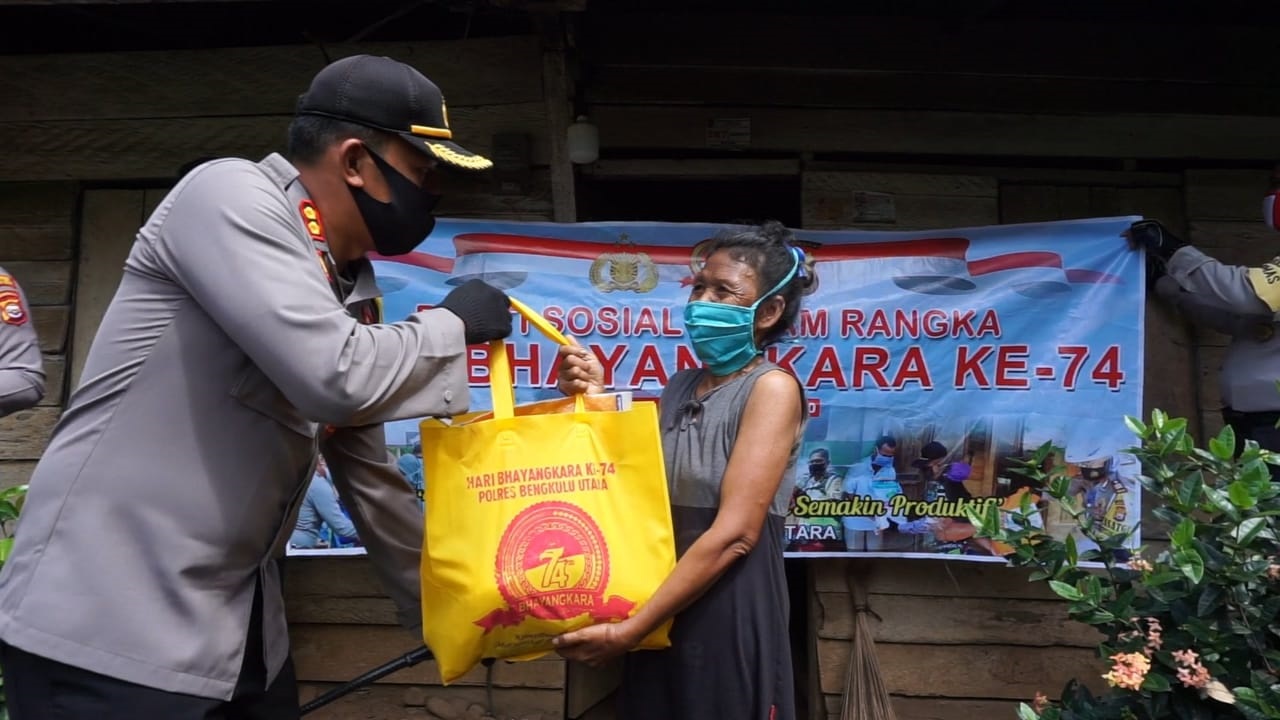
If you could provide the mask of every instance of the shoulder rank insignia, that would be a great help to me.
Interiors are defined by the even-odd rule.
[[[308,233],[314,241],[324,242],[323,226],[319,212],[312,201],[308,200],[303,200],[299,205],[299,209]]]

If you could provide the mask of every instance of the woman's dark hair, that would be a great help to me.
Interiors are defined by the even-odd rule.
[[[288,128],[287,147],[287,156],[291,161],[305,164],[314,162],[320,158],[331,144],[350,138],[358,139],[369,146],[376,152],[381,152],[388,140],[388,135],[378,130],[357,124],[321,116],[300,115],[295,117]]]
[[[896,438],[890,435],[882,435],[875,440],[875,448],[877,451],[882,447],[886,447],[897,448],[897,443]]]
[[[805,265],[805,256],[802,250],[794,244],[795,239],[790,230],[777,221],[767,221],[760,225],[740,230],[726,231],[718,235],[708,243],[704,257],[709,257],[716,252],[725,250],[733,260],[752,266],[759,280],[761,293],[766,292],[783,280],[796,264],[800,263],[796,273],[787,284],[773,294],[783,297],[785,306],[778,322],[767,331],[760,344],[764,346],[780,340],[794,324],[799,315],[803,291],[812,283],[812,277]]]

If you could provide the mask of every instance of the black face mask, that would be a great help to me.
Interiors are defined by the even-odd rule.
[[[425,191],[403,175],[366,145],[366,150],[384,176],[391,194],[390,202],[382,202],[367,194],[363,188],[348,186],[379,254],[386,256],[397,256],[410,252],[424,240],[434,228],[435,218],[431,213],[442,196]]]
[[[812,477],[821,477],[825,475],[828,466],[824,463],[809,463],[809,472]]]

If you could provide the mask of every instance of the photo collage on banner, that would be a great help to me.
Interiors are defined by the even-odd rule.
[[[1129,545],[1137,548],[1141,497],[1136,459],[1124,452],[1134,441],[1122,418],[1141,415],[1144,285],[1142,258],[1120,236],[1136,216],[920,232],[794,231],[816,281],[804,297],[801,317],[785,341],[769,349],[766,357],[796,374],[805,389],[809,418],[793,478],[794,490],[786,527],[786,554],[795,557],[831,555],[951,556],[999,562],[1012,549],[975,536],[963,509],[998,505],[1008,516],[1028,493],[1040,509],[1031,519],[1059,538],[1073,533],[1082,549],[1092,547],[1068,513],[1015,468],[1048,441],[1055,449],[1047,463],[1066,466],[1073,493],[1106,530],[1129,534]],[[374,260],[388,322],[435,304],[457,285],[478,277],[533,308],[600,356],[611,390],[630,391],[635,401],[656,400],[670,375],[699,363],[684,337],[682,311],[705,244],[723,225],[651,223],[509,223],[444,220],[413,254]],[[509,346],[518,403],[557,398],[555,345],[518,317]],[[387,443],[411,485],[427,483],[415,454],[419,420],[387,423]],[[489,409],[486,348],[470,349],[471,410]]]

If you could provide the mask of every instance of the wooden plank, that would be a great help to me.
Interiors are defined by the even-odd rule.
[[[877,643],[875,650],[885,685],[891,694],[924,697],[1002,699],[1015,700],[1032,698],[1036,692],[1057,693],[1071,678],[1076,678],[1096,692],[1105,685],[1100,676],[1109,666],[1096,656],[1096,651],[1082,648],[1044,647],[902,644]],[[819,639],[819,653],[824,693],[839,693],[843,688],[851,645],[848,641]]]
[[[0,263],[10,264],[14,261],[35,260],[68,260],[72,256],[73,220],[77,189],[74,183],[51,183],[17,182],[0,185]]]
[[[1220,408],[1211,408],[1206,407],[1201,414],[1202,425],[1204,428],[1205,437],[1216,437],[1223,428],[1224,424],[1221,414]]]
[[[749,118],[751,125],[750,149],[757,150],[964,155],[1120,158],[1188,158],[1249,159],[1280,155],[1280,126],[1266,116],[1163,115],[1157,125],[1146,115],[1077,116],[1034,114],[895,111],[887,110],[791,109],[734,106],[712,107],[666,107],[594,105],[590,113],[599,127],[602,146],[608,149],[706,149],[708,124],[718,118]]]
[[[575,168],[569,157],[567,134],[571,121],[570,112],[573,93],[567,71],[562,25],[559,16],[551,16],[542,21],[544,44],[542,55],[542,72],[543,94],[546,105],[547,129],[550,152],[550,164],[553,210],[553,219],[557,222],[575,222],[577,218],[575,182]]]
[[[0,461],[0,490],[28,483],[36,465],[35,461]]]
[[[1261,199],[1267,190],[1269,171],[1261,169],[1255,170],[1235,170],[1193,169],[1185,172],[1187,214],[1194,219],[1219,219],[1242,220],[1261,224]]]
[[[323,595],[300,596],[289,593],[286,604],[287,613],[290,623],[321,624],[379,625],[395,626],[398,624],[395,604],[387,597],[330,597]]]
[[[1220,374],[1225,352],[1225,346],[1201,346],[1198,350],[1200,376],[1201,380],[1200,391],[1200,411],[1218,414],[1223,406],[1220,388]]]
[[[78,386],[85,360],[106,310],[115,294],[123,274],[123,267],[143,219],[144,190],[93,190],[85,193],[81,224],[80,261],[78,265],[75,316],[71,346],[71,387]]]
[[[38,460],[43,452],[53,428],[61,412],[58,407],[37,407],[17,412],[0,419],[0,460]]]
[[[683,159],[653,158],[649,159],[602,159],[591,165],[583,168],[583,173],[595,179],[607,179],[630,178],[649,179],[672,178],[727,179],[749,177],[791,177],[800,174],[800,162],[796,159]]]
[[[803,661],[796,660],[797,691],[804,691],[808,707],[813,715],[818,715],[823,704],[823,696],[821,687],[820,666],[817,649],[818,630],[823,621],[822,612],[812,566],[804,566],[805,602],[807,603],[803,650],[804,654]],[[793,657],[797,654],[793,650]]]
[[[56,354],[61,353],[65,350],[70,313],[70,308],[66,306],[43,306],[31,308],[32,322],[36,328],[41,351],[48,354]]]
[[[1102,637],[1088,625],[1072,621],[1067,617],[1067,604],[1061,601],[1014,599],[925,597],[871,594],[867,602],[881,620],[871,619],[876,642],[913,643],[943,645],[971,645],[994,644],[1005,645],[1095,647]],[[817,594],[821,607],[819,638],[847,640],[852,637],[853,615],[850,597],[847,593],[826,592]],[[930,618],[929,623],[921,623],[920,618]]]
[[[863,190],[901,195],[965,197],[995,199],[1000,191],[995,178],[971,175],[945,174],[846,172],[816,172],[805,172],[803,180],[806,189],[817,190],[852,191]]]
[[[992,178],[960,175],[926,175],[861,173],[805,172],[802,179],[803,224],[807,228],[862,228],[917,229],[966,227],[989,225],[998,222],[997,182]]]
[[[831,558],[811,559],[817,592],[848,592],[844,569],[850,561],[866,567],[870,573],[868,590],[878,594],[947,597],[1047,599],[1057,598],[1044,583],[1026,581],[1031,571],[994,563],[984,563],[930,559],[868,559],[850,560]]]
[[[999,74],[865,70],[830,70],[782,67],[757,68],[666,66],[618,66],[605,64],[595,68],[585,96],[592,104],[727,105],[826,108],[906,109],[924,111],[978,111],[1048,113],[1187,113],[1265,115],[1280,114],[1280,88],[1182,82],[1153,83],[1143,80],[1116,78],[1019,77]]]
[[[419,699],[425,697],[437,697],[454,704],[487,706],[488,698],[483,687],[425,687],[375,683],[343,697],[307,715],[307,720],[403,720],[409,718],[428,720],[434,716],[425,715]],[[560,717],[563,705],[560,691],[549,689],[495,688],[493,695],[494,710],[501,718],[552,720]],[[300,703],[306,703],[337,685],[327,683],[302,683],[299,687]]]
[[[1015,167],[967,163],[963,165],[927,163],[815,160],[805,162],[805,171],[822,172],[865,172],[935,174],[939,175],[956,174],[993,177],[1002,184],[1077,185],[1123,187],[1163,187],[1182,188],[1182,173],[1048,167]]]
[[[39,122],[16,121],[0,123],[0,135],[10,139],[15,150],[0,168],[0,181],[24,179],[51,180],[72,178],[86,180],[132,179],[173,179],[182,165],[194,159],[207,156],[230,156],[257,159],[273,151],[281,150],[290,117],[286,115],[257,115],[221,118],[168,118],[117,120],[74,120]],[[449,108],[458,141],[472,151],[487,155],[491,152],[493,134],[501,132],[526,132],[532,136],[532,164],[546,165],[548,158],[544,103],[538,102],[503,105]]]
[[[551,220],[553,216],[551,171],[547,169],[537,168],[530,174],[528,186],[524,194],[495,193],[493,179],[476,174],[455,174],[446,179],[445,193],[436,212],[440,217],[497,219],[512,221],[542,221]]]
[[[987,700],[957,700],[941,698],[915,698],[899,696],[891,696],[891,701],[897,720],[962,720],[1010,718],[1015,718],[1019,701]],[[826,716],[831,720],[840,720],[842,696],[838,694],[824,695]]]
[[[582,33],[593,60],[601,66],[834,69],[1061,78],[1119,78],[1267,86],[1273,81],[1267,68],[1274,37],[1261,26],[1164,25],[1161,33],[1137,38],[1124,24],[1053,20],[971,19],[959,24],[951,18],[811,15],[754,12],[645,12],[592,13]],[[1080,42],[1087,42],[1091,52],[1080,54]]]
[[[32,306],[68,304],[70,300],[71,274],[72,266],[71,261],[20,261],[4,263],[4,269],[15,277],[27,300]]]
[[[1188,322],[1159,298],[1148,296],[1146,303],[1145,329],[1144,333],[1145,357],[1143,384],[1143,417],[1149,417],[1152,410],[1158,408],[1174,416],[1193,417],[1197,405],[1195,387],[1200,372],[1193,365],[1192,339],[1194,331]]]
[[[366,555],[346,557],[297,557],[284,559],[284,593],[287,602],[293,603],[316,597],[339,598],[385,597],[372,564]]]
[[[0,224],[18,226],[23,225],[70,224],[76,200],[77,185],[67,182],[15,182],[3,186],[0,196]]]
[[[45,394],[39,405],[50,406],[62,407],[66,394],[65,385],[66,361],[65,355],[47,355],[42,358],[46,376],[45,387]]]
[[[177,118],[254,115],[288,115],[326,60],[314,46],[303,45],[136,52],[84,53],[0,56],[0,94],[10,99],[0,107],[0,121],[27,121]],[[418,68],[443,90],[452,117],[462,107],[537,102],[543,98],[537,37],[528,35],[431,42],[339,44],[324,47],[333,60],[361,53],[389,56]],[[465,138],[467,125],[455,124]]]
[[[568,718],[600,718],[612,710],[611,705],[616,696],[615,692],[621,682],[623,666],[621,659],[617,659],[598,668],[593,668],[577,662],[566,662],[565,709]]]
[[[1000,222],[1007,224],[1053,221],[1091,217],[1089,200],[1091,194],[1087,186],[1044,185],[1036,184],[1007,184],[1002,186],[1000,194]]]
[[[1274,257],[1280,248],[1276,243],[1276,233],[1261,222],[1259,201],[1259,218],[1251,221],[1206,220],[1192,216],[1188,240],[1197,247],[1224,263],[1236,265],[1257,265]]]
[[[290,629],[291,642],[299,679],[307,681],[344,682],[420,646],[422,641],[399,627],[365,625],[293,624]],[[545,658],[526,662],[497,662],[493,669],[493,684],[497,687],[514,687],[560,689],[564,684],[564,662],[553,654]],[[441,681],[434,660],[388,675],[384,682],[439,685]],[[459,685],[485,685],[485,668],[479,666],[455,682]]]

